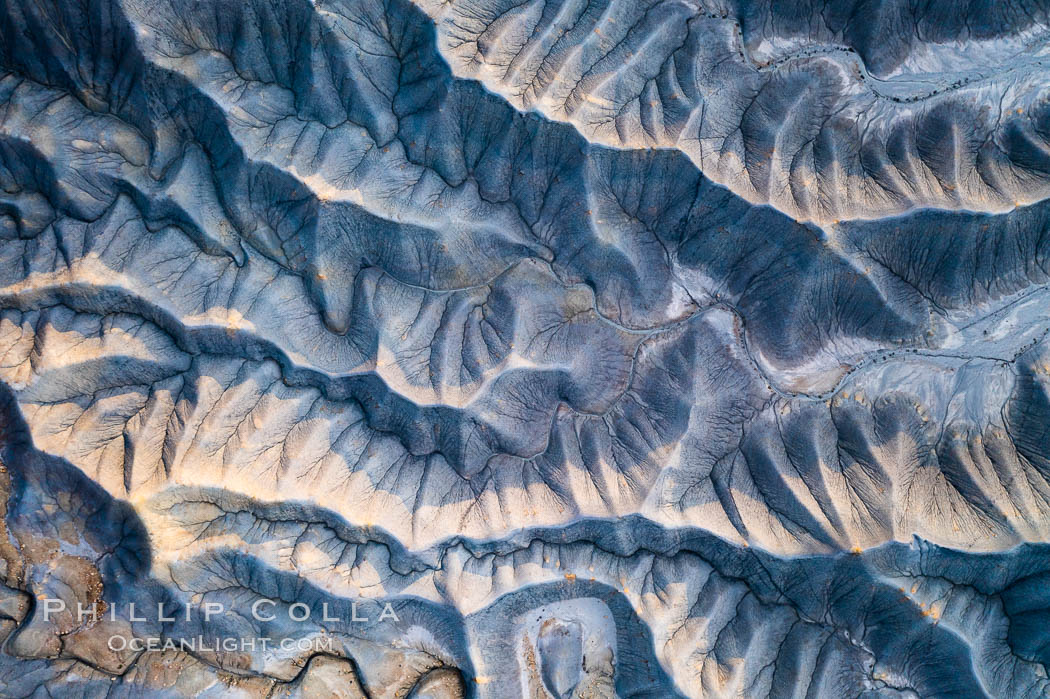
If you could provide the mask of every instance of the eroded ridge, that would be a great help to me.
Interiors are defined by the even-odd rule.
[[[542,3],[274,2],[14,2],[0,7],[0,471],[3,499],[0,685],[8,693],[390,697],[835,696],[1034,696],[1046,693],[1045,579],[1050,573],[1050,325],[1041,8],[970,5],[949,17],[903,5],[798,7]],[[113,650],[111,638],[278,637],[305,642],[292,648]],[[101,620],[78,617],[77,604],[112,612]],[[280,613],[263,621],[251,610],[262,599]],[[230,613],[204,619],[208,602]]]
[[[536,109],[551,118],[572,124],[591,141],[623,148],[668,148],[682,151],[709,176],[750,201],[772,205],[794,217],[825,225],[837,220],[875,218],[924,207],[1000,212],[1045,198],[1048,192],[1050,108],[1046,68],[1049,30],[1046,6],[1037,2],[910,3],[903,0],[874,4],[852,0],[816,3],[635,1],[456,0],[420,3],[437,22],[441,49],[458,75],[475,77],[522,109]]]

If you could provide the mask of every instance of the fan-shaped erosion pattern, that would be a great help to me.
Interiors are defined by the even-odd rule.
[[[1031,697],[1049,694],[1050,534],[1050,116],[1045,68],[1048,9],[1035,3],[767,3],[337,0],[10,0],[0,13],[0,696],[605,697],[812,696]]]

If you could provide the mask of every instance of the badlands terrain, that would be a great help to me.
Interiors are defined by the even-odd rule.
[[[1050,694],[1050,78],[1050,6],[1043,0],[125,0],[4,0],[0,5],[0,697],[310,697],[540,699],[715,697],[1038,697]]]

